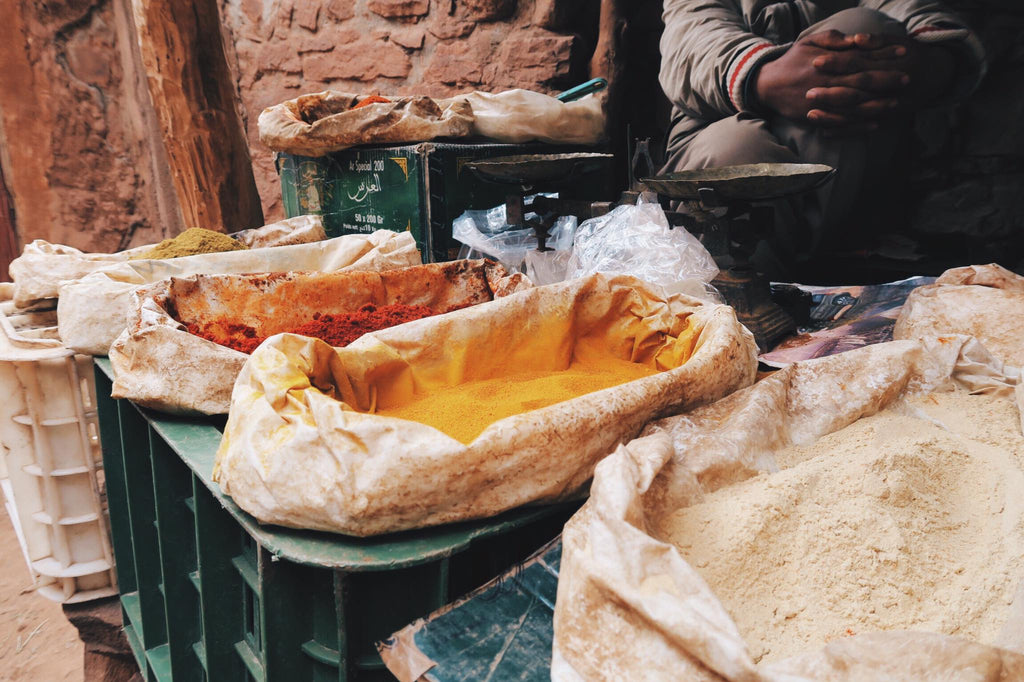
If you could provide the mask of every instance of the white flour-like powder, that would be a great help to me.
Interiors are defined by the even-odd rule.
[[[655,532],[675,545],[704,578],[732,616],[756,660],[778,660],[842,636],[880,630],[922,630],[961,636],[996,645],[1016,590],[1024,577],[1024,444],[1015,405],[1005,398],[949,393],[912,399],[908,404],[863,419],[808,446],[788,448],[776,454],[782,471],[757,477],[716,491],[699,504],[664,516]]]

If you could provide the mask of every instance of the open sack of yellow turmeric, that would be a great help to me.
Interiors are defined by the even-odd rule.
[[[169,412],[217,414],[229,411],[232,386],[249,355],[266,337],[285,332],[320,338],[335,346],[344,346],[371,331],[493,300],[530,287],[520,274],[509,275],[499,264],[482,260],[419,265],[379,272],[285,273],[249,275],[197,275],[187,278],[172,278],[134,291],[126,328],[110,348],[110,360],[115,373],[113,397],[129,398],[146,407]]]
[[[261,142],[273,150],[306,156],[320,156],[358,145],[412,143],[442,138],[483,137],[493,141],[513,143],[532,141],[567,144],[594,145],[604,140],[605,120],[601,97],[590,96],[571,102],[564,102],[543,93],[514,88],[500,93],[473,92],[446,99],[435,100],[424,96],[383,97],[377,95],[363,96],[332,91],[308,94],[265,109],[258,121]]]
[[[662,299],[635,278],[595,276],[528,290],[481,305],[367,334],[344,348],[332,348],[322,341],[286,334],[267,339],[252,355],[237,379],[213,477],[238,505],[263,522],[365,536],[493,515],[529,503],[558,501],[578,494],[590,478],[595,462],[638,433],[648,420],[716,399],[753,382],[757,354],[751,334],[737,322],[733,309],[680,295]]]
[[[565,526],[555,617],[552,680],[690,680],[742,682],[821,682],[955,680],[995,682],[1024,679],[1024,439],[1012,388],[1021,381],[972,337],[950,336],[875,345],[826,358],[796,363],[712,405],[650,424],[639,438],[619,448],[597,466],[588,502]]]
[[[1018,368],[1024,368],[1024,278],[996,264],[952,268],[942,274],[933,284],[920,287],[912,291],[902,309],[894,328],[894,339],[910,339],[939,334],[962,334],[975,336],[999,359]]]
[[[128,260],[109,265],[80,279],[63,283],[59,289],[58,324],[61,340],[66,346],[84,354],[107,355],[111,344],[126,327],[131,294],[137,287],[174,277],[186,277],[197,274],[311,271],[315,272],[358,271],[379,271],[420,264],[420,257],[411,234],[380,230],[370,234],[347,235],[318,242],[194,255],[162,260]]]
[[[227,235],[193,227],[174,239],[166,240],[157,245],[150,244],[115,253],[86,253],[72,247],[36,240],[27,245],[20,256],[10,264],[10,275],[15,284],[14,301],[18,307],[28,307],[57,297],[62,283],[80,279],[93,272],[128,260],[172,258],[202,253],[270,247],[316,242],[327,238],[320,216],[304,215]]]

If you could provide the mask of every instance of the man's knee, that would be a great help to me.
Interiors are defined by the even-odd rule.
[[[740,115],[722,119],[711,124],[702,130],[690,141],[680,159],[675,170],[686,170],[752,163],[764,163],[768,162],[787,163],[796,161],[795,153],[781,145],[763,120]]]
[[[857,7],[840,11],[806,29],[801,35],[809,35],[834,30],[849,35],[860,33],[896,35],[906,35],[905,27],[901,23],[882,12],[867,8]]]

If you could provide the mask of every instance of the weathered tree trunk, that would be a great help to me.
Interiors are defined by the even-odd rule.
[[[3,175],[2,168],[0,168],[0,281],[10,281],[8,268],[12,260],[18,256],[18,241],[15,226],[15,217],[13,205]]]
[[[172,174],[185,225],[229,232],[262,225],[263,218],[247,145],[237,108],[233,81],[225,55],[216,0],[132,0],[135,22],[150,92],[160,124]]]

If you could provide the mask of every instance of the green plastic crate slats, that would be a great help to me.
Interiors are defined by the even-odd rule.
[[[127,636],[146,682],[183,682],[213,680],[220,682],[341,682],[391,679],[376,650],[374,643],[408,622],[433,611],[526,555],[527,551],[556,534],[575,504],[513,511],[494,519],[367,539],[263,526],[239,509],[210,479],[220,435],[215,420],[190,420],[151,413],[123,400],[110,399],[110,363],[97,359],[97,389],[115,554],[123,576],[121,602]]]

